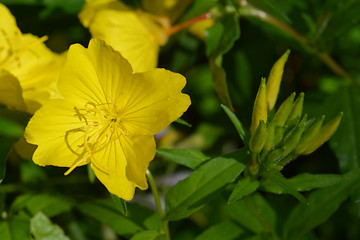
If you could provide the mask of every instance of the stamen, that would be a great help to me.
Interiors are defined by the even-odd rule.
[[[75,161],[73,164],[64,174],[66,176],[71,173],[74,169],[80,165],[89,163],[91,161],[87,158],[89,158],[89,156],[85,156],[85,157]]]

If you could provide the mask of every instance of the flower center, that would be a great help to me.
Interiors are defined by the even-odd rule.
[[[66,133],[65,138],[67,145],[72,152],[78,156],[78,157],[73,164],[64,174],[67,175],[78,166],[86,164],[91,161],[97,168],[107,174],[109,170],[106,162],[97,160],[95,154],[105,149],[111,143],[122,135],[126,135],[128,134],[123,125],[120,116],[117,111],[115,104],[111,103],[100,105],[89,102],[84,105],[84,108],[78,108],[74,107],[75,112],[74,116],[78,117],[80,121],[84,123],[82,127],[70,130]],[[74,138],[78,138],[80,144],[71,144],[71,138]]]

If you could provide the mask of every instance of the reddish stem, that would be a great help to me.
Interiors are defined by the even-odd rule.
[[[211,15],[210,13],[206,13],[202,15],[195,18],[191,19],[187,21],[174,26],[168,29],[167,32],[168,36],[169,36],[176,33],[185,28],[188,27],[193,24],[200,21],[207,19],[211,17]]]

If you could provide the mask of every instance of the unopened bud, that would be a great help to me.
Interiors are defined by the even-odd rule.
[[[284,146],[286,149],[283,154],[284,158],[285,157],[289,154],[295,149],[299,142],[304,131],[306,124],[306,114],[305,116],[300,122],[289,137],[288,137],[284,143]]]
[[[253,136],[261,120],[265,122],[266,124],[267,118],[267,114],[266,95],[266,82],[265,78],[262,78],[254,103],[252,117],[251,132],[251,136]]]
[[[268,110],[271,111],[275,105],[278,95],[282,78],[284,67],[290,53],[290,50],[287,50],[275,63],[272,68],[270,72],[267,84],[267,102]]]
[[[275,132],[276,123],[276,118],[273,118],[269,125],[267,129],[267,133],[266,140],[264,145],[263,150],[267,152],[271,150],[274,144]]]
[[[322,116],[322,117],[318,119],[309,127],[305,130],[303,135],[299,143],[294,152],[299,155],[303,153],[306,149],[308,149],[310,145],[314,142],[317,137],[318,136],[321,129],[322,124],[324,120],[325,116]]]
[[[266,140],[267,130],[266,125],[263,120],[261,120],[259,125],[255,132],[255,133],[251,138],[249,144],[250,151],[254,153],[257,153],[261,151],[263,147]]]
[[[283,160],[283,153],[286,151],[286,147],[283,147],[275,149],[267,155],[266,160],[265,162],[266,166],[270,167],[274,165],[279,163],[282,158]]]
[[[284,126],[291,112],[295,96],[296,95],[294,91],[281,105],[275,115],[275,118],[277,118],[276,125],[279,126]]]
[[[287,128],[284,126],[280,127],[276,126],[275,128],[275,132],[274,136],[273,145],[274,146],[278,145],[282,140],[285,132]]]
[[[290,114],[287,120],[287,121],[290,125],[292,122],[296,122],[301,116],[303,107],[304,97],[304,93],[300,93],[300,94],[294,103],[292,107],[291,113]]]
[[[314,151],[327,141],[331,138],[330,137],[334,134],[336,130],[339,125],[342,118],[343,113],[341,111],[336,117],[322,127],[318,135],[314,141],[302,154],[305,155],[311,154]]]

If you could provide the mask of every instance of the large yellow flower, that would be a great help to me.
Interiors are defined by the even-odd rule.
[[[93,38],[97,38],[101,39],[118,51],[130,62],[135,72],[142,72],[155,69],[157,65],[159,47],[167,42],[168,36],[165,29],[170,26],[167,18],[160,18],[150,14],[140,11],[134,11],[121,2],[116,0],[87,0],[79,16],[79,18],[83,25],[88,28]]]
[[[143,73],[134,73],[130,64],[117,52],[100,40],[95,39],[90,41],[88,50],[78,44],[72,45],[68,52],[68,57],[59,79],[58,87],[64,99],[50,100],[34,114],[25,131],[25,136],[28,142],[38,146],[33,157],[35,163],[42,166],[47,165],[70,167],[66,175],[76,167],[90,163],[97,177],[107,188],[110,192],[126,200],[132,199],[135,188],[146,189],[147,184],[145,173],[149,163],[153,159],[155,152],[155,144],[153,135],[160,131],[173,121],[180,117],[190,104],[190,99],[188,95],[180,93],[186,82],[184,76],[162,69],[157,69]]]
[[[44,44],[47,37],[39,38],[30,34],[22,34],[16,24],[16,20],[5,6],[0,3],[0,92],[8,93],[6,95],[0,94],[0,104],[4,104],[12,108],[32,113],[50,98],[60,97],[56,87],[56,82],[62,65],[64,61],[64,57],[58,55],[50,51]],[[7,91],[10,89],[18,89],[15,91]]]

